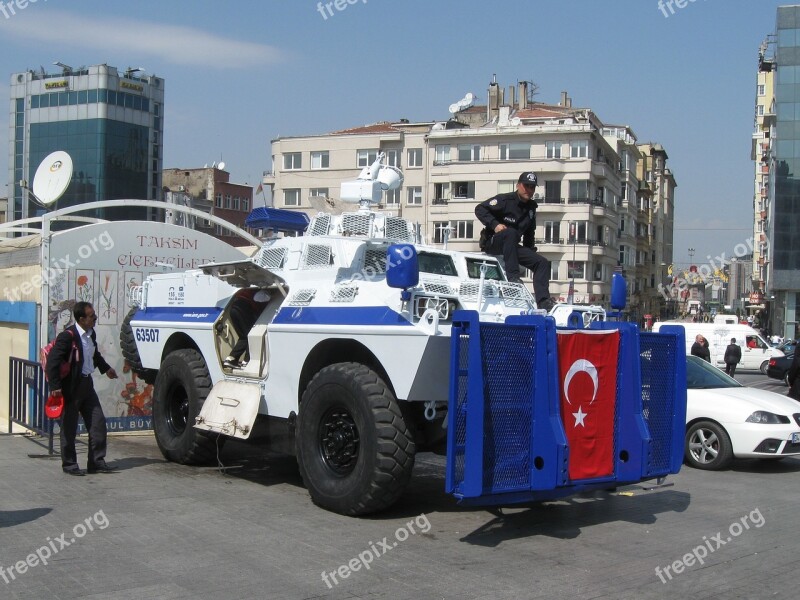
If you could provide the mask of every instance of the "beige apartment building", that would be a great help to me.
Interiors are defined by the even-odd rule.
[[[438,122],[385,122],[319,135],[279,138],[271,142],[273,171],[265,174],[263,184],[271,187],[274,207],[303,211],[311,216],[326,208],[343,209],[338,200],[340,182],[354,178],[383,151],[389,163],[403,169],[403,187],[386,195],[378,209],[418,223],[428,244],[476,252],[482,226],[473,213],[476,204],[497,194],[514,190],[520,172],[531,170],[539,176],[536,241],[539,251],[551,261],[551,294],[565,302],[572,281],[576,303],[609,304],[611,276],[616,266],[622,266],[629,280],[629,306],[632,316],[665,316],[667,304],[657,290],[671,261],[674,180],[665,165],[667,152],[659,153],[661,202],[653,202],[651,185],[640,181],[636,170],[644,158],[633,132],[628,126],[605,125],[591,109],[575,108],[565,92],[557,105],[530,101],[526,81],[505,90],[493,82],[489,87],[486,106],[453,105],[449,120]],[[353,204],[344,210],[357,210]]]

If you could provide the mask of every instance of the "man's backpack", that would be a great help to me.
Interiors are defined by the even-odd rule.
[[[72,366],[78,359],[78,349],[75,343],[73,329],[66,329],[73,338],[68,359],[60,365],[60,380],[66,378],[69,374]],[[54,339],[40,350],[40,363],[42,366],[44,373],[45,380],[48,381],[47,372],[47,361],[50,353],[55,345],[57,337]]]

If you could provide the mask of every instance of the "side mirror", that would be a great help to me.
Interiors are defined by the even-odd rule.
[[[418,256],[415,247],[410,244],[392,244],[387,250],[386,277],[387,284],[393,288],[406,289],[417,285],[419,281],[419,269]]]

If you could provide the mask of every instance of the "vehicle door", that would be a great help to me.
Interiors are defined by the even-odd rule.
[[[754,370],[758,370],[763,362],[768,359],[771,354],[769,346],[764,340],[757,335],[749,334],[745,336],[745,343],[742,349],[742,359],[739,367],[743,369]]]

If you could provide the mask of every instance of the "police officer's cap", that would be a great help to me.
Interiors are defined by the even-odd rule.
[[[535,173],[531,172],[523,172],[518,179],[518,183],[523,183],[521,184],[532,186],[536,186],[537,182],[537,177]]]

